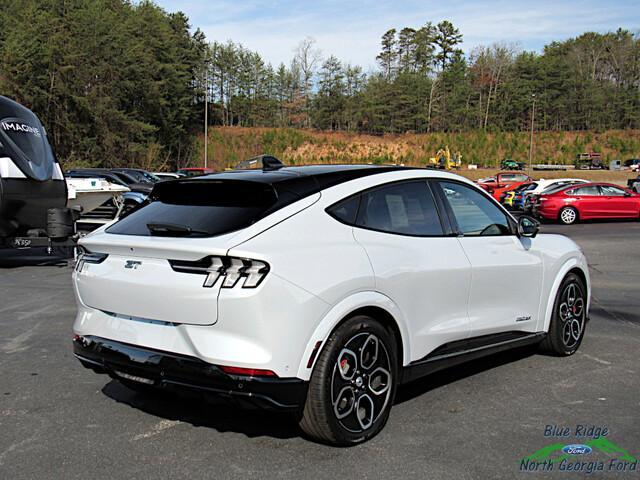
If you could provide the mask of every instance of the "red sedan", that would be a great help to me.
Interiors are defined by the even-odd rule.
[[[616,218],[640,218],[640,195],[617,185],[605,183],[586,183],[588,184],[572,185],[547,195],[540,195],[538,202],[534,207],[534,213],[545,219],[557,220],[565,224],[572,224],[580,220]]]

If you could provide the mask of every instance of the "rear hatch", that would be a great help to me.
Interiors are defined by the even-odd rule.
[[[85,305],[121,317],[134,317],[143,321],[156,321],[202,325],[209,325],[217,322],[217,299],[222,280],[206,283],[212,279],[221,259],[226,263],[228,250],[242,241],[245,237],[259,233],[256,223],[263,218],[266,222],[262,229],[268,228],[270,219],[264,218],[275,210],[281,208],[279,197],[273,186],[267,183],[235,181],[180,180],[158,183],[153,191],[150,204],[134,211],[116,223],[84,238],[79,244],[88,252],[78,262],[76,269],[76,283],[79,296]],[[301,202],[289,208],[304,208],[309,203]]]

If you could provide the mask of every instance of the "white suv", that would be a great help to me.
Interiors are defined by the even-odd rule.
[[[85,237],[73,276],[79,311],[74,326],[74,352],[83,365],[138,389],[167,388],[196,390],[265,407],[297,411],[302,430],[317,440],[343,445],[364,441],[379,432],[387,420],[397,386],[444,367],[506,349],[537,344],[558,355],[574,354],[582,341],[590,298],[587,261],[575,243],[560,235],[536,235],[539,225],[527,216],[517,221],[486,193],[460,176],[431,170],[393,167],[327,165],[234,171],[155,184],[149,204]]]

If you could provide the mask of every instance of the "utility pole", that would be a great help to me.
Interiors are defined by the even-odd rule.
[[[205,101],[204,124],[204,167],[207,168],[208,160],[208,64],[205,60],[205,73],[204,77],[205,89]]]
[[[535,92],[532,96],[532,101],[531,124],[530,138],[529,159],[529,175],[531,175],[532,164],[533,152],[534,132],[535,110],[535,103],[536,97]]]

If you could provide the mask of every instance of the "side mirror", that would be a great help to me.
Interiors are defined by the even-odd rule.
[[[532,238],[536,236],[539,230],[540,225],[538,221],[533,218],[526,215],[523,215],[519,217],[517,225],[518,235],[522,237],[528,237]]]
[[[633,195],[630,192],[626,191],[625,190],[624,197],[630,197]]]

